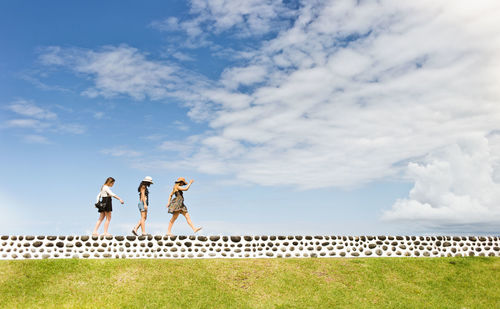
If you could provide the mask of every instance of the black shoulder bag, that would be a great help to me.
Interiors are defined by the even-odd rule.
[[[99,194],[97,203],[95,203],[95,207],[100,211],[104,211],[104,210],[106,206],[106,202],[102,200],[101,193],[102,193],[102,189],[101,192]]]

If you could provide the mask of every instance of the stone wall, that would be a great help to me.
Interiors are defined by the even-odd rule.
[[[0,260],[21,259],[74,258],[168,258],[172,259],[183,258],[267,258],[310,257],[425,257],[464,256],[500,256],[500,237],[493,236],[334,236],[170,236],[119,236],[101,237],[79,236],[0,236]]]

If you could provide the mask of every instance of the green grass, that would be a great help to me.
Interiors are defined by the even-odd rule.
[[[24,307],[81,308],[113,307],[120,308],[330,308],[334,307],[393,308],[500,308],[500,258],[386,258],[332,259],[239,259],[173,260],[46,260],[0,261],[0,308]]]

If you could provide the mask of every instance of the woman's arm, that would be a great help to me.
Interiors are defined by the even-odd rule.
[[[194,180],[190,180],[188,185],[185,187],[180,187],[179,185],[178,190],[182,191],[186,191],[190,188],[191,184],[195,181]]]
[[[148,204],[147,206],[147,201],[145,193],[146,188],[144,187],[146,186],[141,186],[140,192],[141,194],[140,199],[143,203],[144,205],[144,209],[147,210]]]
[[[124,204],[124,201],[119,197],[115,194],[113,197],[119,200],[121,204]]]
[[[109,195],[107,196],[111,196],[119,200],[121,204],[124,204],[124,201],[114,193],[113,193],[109,187],[110,186],[105,186],[103,187],[103,191],[104,191]]]
[[[171,192],[169,196],[168,201],[166,207],[168,208],[171,202],[172,195],[174,194],[175,190],[175,185],[174,188]]]

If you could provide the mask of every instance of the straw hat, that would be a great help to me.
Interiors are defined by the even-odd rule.
[[[143,180],[143,182],[148,182],[152,184],[153,184],[153,182],[152,177],[148,176],[146,176]]]
[[[183,183],[184,185],[187,184],[187,183],[184,177],[179,177],[175,183]]]

